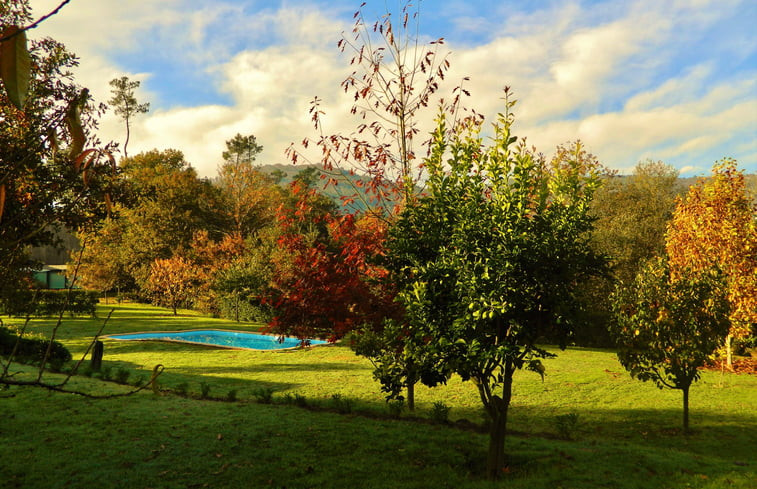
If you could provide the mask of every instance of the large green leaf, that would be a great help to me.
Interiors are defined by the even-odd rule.
[[[27,47],[27,39],[24,31],[19,32],[19,26],[10,26],[2,31],[2,37],[14,36],[0,43],[0,74],[7,94],[11,102],[19,109],[23,109],[27,97],[30,79],[31,59]]]

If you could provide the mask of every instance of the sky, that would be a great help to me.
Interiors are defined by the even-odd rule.
[[[509,0],[415,0],[421,42],[443,38],[452,68],[439,92],[448,95],[462,78],[471,95],[464,103],[492,121],[503,110],[502,89],[509,85],[516,99],[514,133],[549,156],[558,145],[579,139],[605,166],[627,174],[642,160],[659,160],[678,168],[683,176],[707,175],[716,161],[731,156],[749,173],[757,173],[757,35],[757,3],[753,0]],[[150,102],[150,111],[133,119],[128,154],[154,149],[180,149],[201,176],[215,176],[226,141],[236,134],[254,134],[265,149],[258,159],[261,164],[286,163],[285,148],[316,134],[307,112],[314,97],[321,98],[326,132],[352,134],[358,122],[348,114],[352,101],[339,84],[351,71],[348,58],[336,48],[343,32],[350,33],[359,0],[73,0],[59,12],[28,33],[30,38],[53,36],[81,58],[75,77],[102,103],[111,98],[109,80],[123,75],[142,83],[136,93],[140,102]],[[124,143],[124,123],[110,111],[101,118],[99,138]],[[388,11],[397,16],[403,2],[396,0],[367,0],[363,17],[371,22]],[[31,0],[35,19],[53,10],[61,0]],[[433,107],[419,116],[421,130],[430,130],[436,111]]]

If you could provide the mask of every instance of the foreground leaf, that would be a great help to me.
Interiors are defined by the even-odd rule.
[[[19,32],[19,26],[10,26],[2,31],[2,37],[14,36],[0,43],[0,74],[7,94],[13,105],[19,109],[23,109],[28,93],[31,68],[31,61],[27,46],[27,39],[24,31]]]

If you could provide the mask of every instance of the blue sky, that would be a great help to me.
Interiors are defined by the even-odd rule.
[[[757,40],[753,27],[757,22],[757,2],[733,0],[534,1],[424,0],[420,4],[420,36],[424,41],[444,36],[452,65],[451,78],[471,77],[469,105],[492,119],[501,108],[501,87],[511,85],[518,99],[516,131],[548,155],[560,143],[580,138],[605,165],[625,172],[644,159],[661,160],[680,169],[684,175],[706,174],[717,159],[734,156],[748,172],[757,172]],[[339,89],[339,82],[349,73],[346,59],[335,48],[342,31],[348,30],[359,1],[153,0],[75,0],[33,32],[32,36],[50,35],[63,42],[82,58],[77,78],[104,102],[109,96],[108,79],[123,75],[143,81],[138,96],[151,104],[151,112],[136,120],[129,152],[170,147],[182,150],[202,175],[214,174],[225,141],[238,132],[256,135],[265,148],[261,162],[282,163],[287,144],[315,134],[307,121],[308,103],[315,95],[323,99],[331,130],[349,133],[356,125],[346,116],[350,101]],[[368,1],[364,16],[370,21],[388,9],[399,13],[400,0]],[[122,141],[124,130],[112,113],[102,120],[101,138]],[[37,17],[57,6],[56,0],[30,0]]]

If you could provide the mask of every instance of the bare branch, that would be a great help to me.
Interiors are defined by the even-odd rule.
[[[4,42],[13,38],[21,33],[38,27],[40,23],[53,16],[57,14],[64,6],[70,2],[70,0],[64,0],[52,11],[46,15],[43,16],[33,23],[25,27],[20,28],[12,34],[0,38],[0,42]]]

